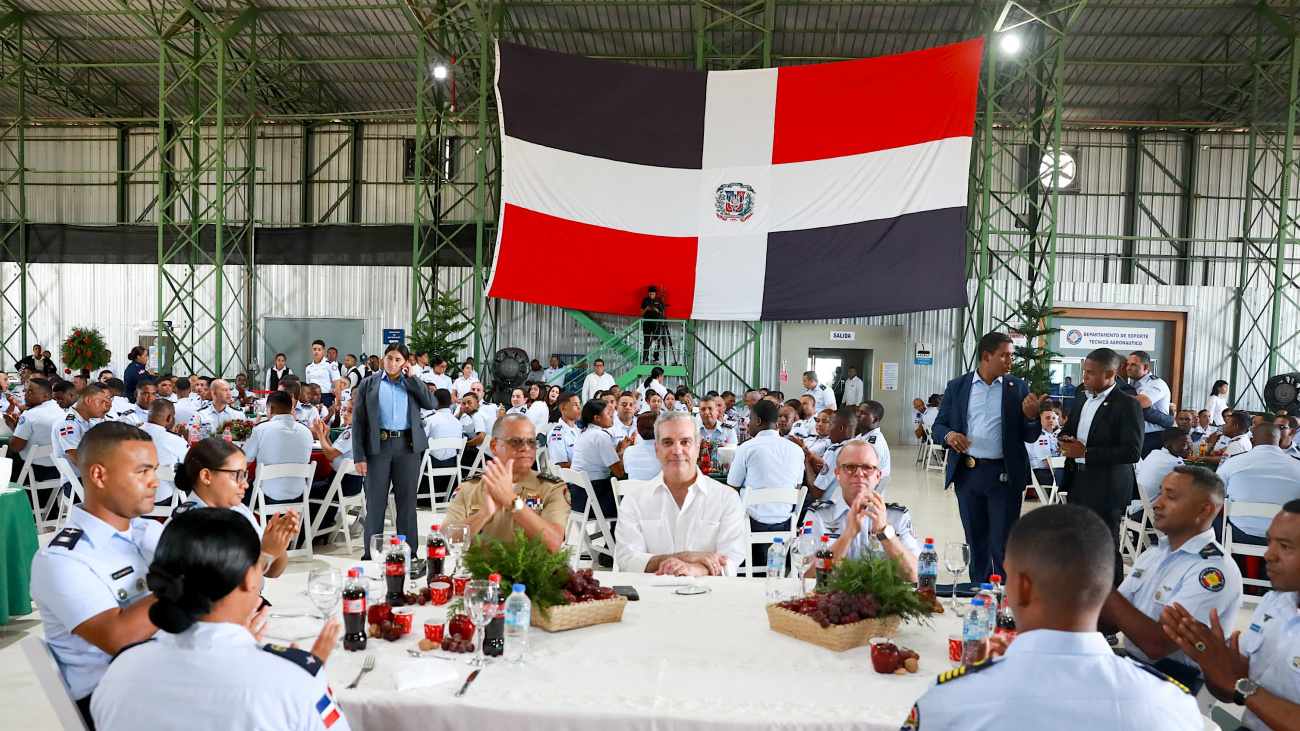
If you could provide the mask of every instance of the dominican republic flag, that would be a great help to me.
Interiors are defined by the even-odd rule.
[[[856,317],[966,306],[965,247],[969,165],[983,40],[870,59],[756,70],[705,72],[657,69],[579,57],[499,42],[496,85],[501,119],[502,211],[489,291],[491,297],[609,313],[637,315],[648,285],[665,291],[668,317],[719,320],[781,320]]]

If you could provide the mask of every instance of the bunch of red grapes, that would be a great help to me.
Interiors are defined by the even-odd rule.
[[[473,641],[475,628],[469,617],[463,614],[457,614],[447,620],[446,633],[441,643],[441,649],[448,652],[457,653],[472,653],[475,648]]]
[[[564,586],[564,596],[568,603],[578,603],[611,599],[618,595],[612,588],[602,587],[597,579],[593,578],[593,571],[589,569],[579,569],[570,572],[569,576]]]
[[[824,628],[834,625],[843,625],[877,617],[881,607],[872,594],[850,595],[843,592],[829,592],[810,596],[782,601],[778,606],[810,617]]]

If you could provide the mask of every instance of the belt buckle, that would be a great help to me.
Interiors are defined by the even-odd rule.
[[[974,468],[976,465],[976,460],[974,457],[967,455],[965,459],[965,463],[967,468]]]
[[[381,441],[386,441],[388,438],[388,431],[386,430],[381,430],[381,432],[380,437]]]

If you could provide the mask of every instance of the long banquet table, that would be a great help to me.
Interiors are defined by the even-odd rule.
[[[470,671],[460,655],[454,661],[410,658],[405,651],[416,648],[425,619],[443,615],[443,607],[416,606],[414,632],[396,643],[370,638],[367,651],[376,653],[377,665],[354,691],[345,688],[359,672],[365,653],[335,650],[326,665],[332,687],[352,729],[386,730],[507,728],[510,723],[533,731],[555,729],[675,729],[771,728],[792,729],[897,729],[934,676],[952,667],[947,658],[947,636],[960,631],[960,622],[951,612],[934,617],[932,627],[904,623],[895,641],[920,653],[920,673],[908,676],[880,675],[872,670],[869,647],[838,653],[776,633],[767,628],[763,579],[713,578],[701,580],[712,592],[693,596],[678,595],[673,588],[652,586],[648,575],[597,572],[601,584],[635,586],[641,601],[628,603],[621,622],[551,634],[532,627],[530,658],[523,668],[495,659],[460,700],[452,697]],[[425,688],[398,691],[392,674],[410,662],[454,664],[457,680]],[[291,574],[267,583],[266,594],[280,613],[310,610],[305,574]],[[277,623],[303,620],[272,620],[268,640],[277,635]],[[301,646],[311,647],[312,639],[299,639]]]

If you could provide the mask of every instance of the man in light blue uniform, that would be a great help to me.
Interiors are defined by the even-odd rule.
[[[142,381],[137,384],[135,392],[135,402],[123,413],[119,413],[118,421],[136,426],[140,426],[147,422],[149,417],[149,408],[158,395],[157,385],[150,381]]]
[[[456,438],[464,436],[462,425],[452,412],[451,405],[452,398],[449,389],[439,388],[432,393],[437,408],[423,420],[424,431],[428,440]],[[435,467],[449,467],[455,463],[456,449],[435,449],[431,454]]]
[[[813,523],[812,535],[817,541],[823,536],[829,537],[832,551],[837,558],[856,558],[872,553],[898,559],[908,581],[915,581],[921,548],[907,508],[896,504],[886,504],[875,488],[881,478],[878,455],[873,446],[864,440],[850,440],[841,448],[836,467],[837,478],[842,489],[830,500],[816,501],[808,514]]]
[[[806,455],[807,475],[812,484],[808,495],[814,500],[832,500],[840,488],[835,472],[836,461],[839,451],[855,434],[858,416],[856,407],[843,406],[835,411],[828,436],[831,443],[821,457]]]
[[[1163,430],[1173,425],[1166,423],[1165,418],[1158,421],[1148,421],[1147,417],[1153,415],[1168,417],[1171,393],[1167,383],[1150,372],[1151,358],[1146,351],[1138,350],[1130,354],[1127,359],[1127,373],[1136,391],[1136,396],[1144,410],[1144,438],[1142,456],[1161,448]]]
[[[714,440],[720,446],[734,446],[738,443],[735,430],[723,424],[719,419],[720,410],[722,405],[721,401],[714,397],[706,396],[699,400],[700,440]]]
[[[140,517],[154,508],[157,456],[149,436],[134,426],[113,422],[94,425],[79,442],[78,453],[86,494],[83,504],[72,507],[66,527],[33,557],[31,575],[31,594],[44,623],[44,635],[72,697],[88,722],[90,697],[113,656],[128,645],[148,639],[157,631],[146,614],[153,601],[146,587],[146,574],[162,530],[160,524]]]
[[[804,373],[802,379],[804,387],[807,389],[806,394],[813,397],[816,405],[815,412],[830,409],[834,410],[837,406],[834,392],[824,384],[818,383],[818,376],[815,371],[809,370]]]
[[[45,378],[33,376],[29,378],[24,388],[27,408],[19,417],[9,444],[10,455],[17,453],[18,457],[13,466],[13,481],[17,481],[25,463],[29,459],[33,447],[51,446],[55,424],[65,418],[65,413],[54,400],[50,382]],[[37,481],[54,480],[59,476],[50,457],[36,459],[32,465],[32,476]],[[46,493],[52,492],[52,488],[47,488]]]
[[[1267,422],[1254,427],[1251,433],[1255,447],[1224,462],[1217,470],[1218,476],[1225,482],[1228,500],[1238,502],[1283,504],[1300,497],[1300,462],[1284,454],[1278,445],[1280,438],[1277,426]],[[1266,533],[1270,518],[1242,516],[1230,518],[1233,528],[1233,542],[1242,542],[1257,545],[1267,545]]]
[[[1001,656],[942,673],[916,703],[902,729],[1104,729],[1108,731],[1201,731],[1204,723],[1196,701],[1186,688],[1156,669],[1115,655],[1097,628],[1098,616],[1112,587],[1116,546],[1110,530],[1093,511],[1078,505],[1052,505],[1029,511],[1012,527],[1005,551],[1006,597],[1020,633],[1009,645],[995,644],[994,655],[1006,647]]]
[[[310,464],[313,437],[309,429],[294,420],[290,412],[292,401],[288,394],[280,391],[268,395],[267,405],[271,415],[270,419],[255,426],[249,439],[244,448],[245,455],[250,463],[256,461],[258,468],[280,464]],[[274,504],[300,500],[308,485],[308,479],[297,477],[281,477],[262,480],[261,489],[268,504]]]
[[[1156,529],[1163,534],[1157,545],[1143,552],[1135,561],[1131,572],[1104,604],[1101,620],[1103,631],[1124,632],[1124,647],[1133,657],[1149,663],[1183,683],[1196,693],[1204,683],[1200,671],[1164,630],[1161,620],[1166,607],[1178,603],[1199,621],[1208,623],[1212,609],[1226,626],[1232,626],[1242,601],[1242,577],[1234,561],[1226,557],[1220,544],[1214,540],[1213,523],[1224,502],[1224,483],[1208,468],[1184,465],[1175,467],[1164,480],[1154,505]]]
[[[581,404],[577,394],[565,391],[560,394],[556,402],[561,418],[559,422],[552,429],[547,439],[548,452],[553,463],[558,467],[567,468],[572,464],[573,450],[581,431],[576,425],[576,420],[581,416]]]
[[[156,399],[150,406],[148,421],[139,427],[152,438],[159,459],[158,464],[172,466],[178,472],[184,469],[183,464],[189,448],[188,441],[173,432],[175,406],[165,399]],[[155,500],[159,503],[169,503],[176,488],[173,480],[160,480]]]
[[[230,384],[221,378],[212,381],[210,385],[211,403],[197,413],[197,417],[200,428],[203,433],[212,436],[220,436],[226,423],[236,420],[245,420],[245,414],[232,406],[232,394]]]
[[[111,407],[111,400],[106,388],[100,384],[89,384],[81,389],[77,402],[67,411],[63,420],[55,422],[52,429],[53,456],[67,459],[77,477],[81,476],[77,451],[82,438],[90,428],[105,421],[105,416]]]
[[[775,406],[769,402],[762,402],[751,411],[748,429],[751,438],[738,446],[727,477],[727,484],[738,489],[743,503],[749,491],[773,488],[797,488],[801,486],[804,474],[804,455],[802,449],[790,440],[779,436],[774,418]],[[778,503],[750,505],[747,509],[750,528],[752,532],[764,532],[788,530],[792,519],[796,517],[801,506],[794,506],[793,515],[790,506]],[[751,566],[766,565],[766,547],[756,543],[751,548]],[[758,500],[763,496],[760,491],[750,500]]]

